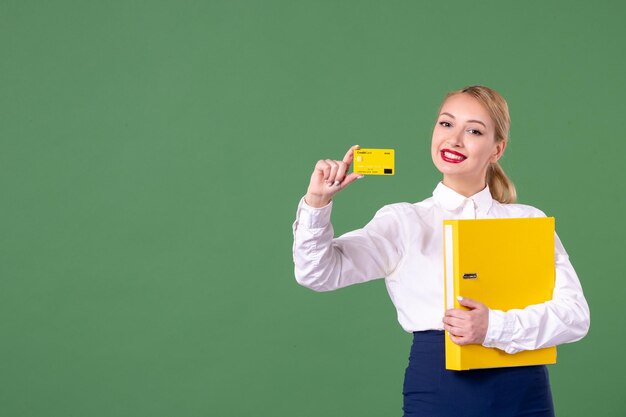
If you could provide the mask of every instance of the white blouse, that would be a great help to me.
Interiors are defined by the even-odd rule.
[[[350,285],[384,277],[389,295],[396,308],[399,324],[408,332],[436,329],[443,330],[444,300],[443,255],[443,219],[546,217],[543,212],[531,206],[518,204],[502,204],[492,198],[488,187],[468,199],[439,182],[431,197],[419,203],[398,203],[385,206],[379,210],[371,221],[362,228],[335,238],[330,218],[333,202],[322,208],[312,208],[301,198],[293,227],[294,240],[293,255],[297,283],[316,291],[330,291]],[[510,353],[547,347],[579,340],[588,332],[590,321],[589,309],[576,273],[559,238],[555,235],[556,280],[552,301],[508,311],[490,310],[488,331],[483,346],[498,348]]]

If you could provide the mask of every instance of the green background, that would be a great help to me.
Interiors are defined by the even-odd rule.
[[[298,286],[293,276],[291,224],[316,160],[342,157],[350,145],[396,148],[396,177],[368,177],[337,196],[332,220],[337,234],[363,226],[383,204],[429,198],[440,176],[430,161],[429,145],[435,114],[445,92],[471,84],[485,84],[501,92],[508,100],[512,116],[511,140],[501,164],[518,187],[520,202],[537,206],[557,219],[557,228],[582,282],[592,313],[591,332],[579,343],[559,347],[559,364],[550,367],[557,416],[625,416],[626,412],[623,316],[624,284],[624,127],[626,8],[623,2],[381,1],[0,1],[0,416],[401,416],[401,387],[411,339],[399,326],[382,280],[323,294]]]

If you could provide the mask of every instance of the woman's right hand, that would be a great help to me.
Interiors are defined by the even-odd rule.
[[[305,201],[308,205],[318,208],[323,207],[329,203],[334,195],[345,188],[356,179],[364,177],[362,174],[353,173],[346,175],[353,161],[353,150],[361,148],[357,145],[351,147],[345,155],[342,161],[326,159],[318,161],[312,174],[309,186],[305,197]]]

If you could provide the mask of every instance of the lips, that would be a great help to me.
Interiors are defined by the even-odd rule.
[[[440,153],[443,160],[450,163],[459,163],[464,161],[464,160],[468,158],[464,155],[458,152],[447,149],[443,149]]]

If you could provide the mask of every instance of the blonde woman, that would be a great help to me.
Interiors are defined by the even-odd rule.
[[[443,219],[536,217],[545,216],[538,208],[516,203],[516,190],[498,163],[507,145],[510,121],[507,102],[494,90],[481,86],[471,86],[448,94],[441,105],[433,131],[431,152],[434,165],[444,175],[431,197],[417,203],[398,203],[385,206],[362,228],[335,238],[330,220],[333,196],[363,176],[349,172],[355,146],[349,149],[343,160],[319,160],[314,168],[306,194],[300,201],[293,229],[294,237],[293,256],[297,282],[316,291],[327,291],[383,277],[402,328],[414,336],[403,386],[404,416],[470,417],[554,416],[548,373],[546,366],[533,366],[465,371],[445,371],[444,348],[444,330],[449,331],[454,342],[460,345],[479,344],[512,353],[577,341],[587,334],[590,322],[589,309],[576,273],[559,238],[555,236],[556,281],[552,301],[506,312],[491,309],[478,300],[464,299],[460,302],[468,310],[454,309],[443,311]]]

